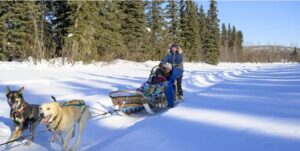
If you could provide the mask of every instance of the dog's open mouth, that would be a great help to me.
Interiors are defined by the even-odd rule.
[[[48,116],[43,117],[41,121],[42,124],[47,125],[49,124],[49,121],[51,117],[51,115],[46,115]]]

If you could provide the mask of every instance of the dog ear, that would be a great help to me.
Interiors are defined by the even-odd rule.
[[[6,88],[6,94],[9,94],[11,91],[8,85]]]
[[[50,97],[52,98],[54,102],[57,102],[56,98],[53,96]]]
[[[18,91],[19,94],[22,94],[24,90],[24,87],[21,87]]]

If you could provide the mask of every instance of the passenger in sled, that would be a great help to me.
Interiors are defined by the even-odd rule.
[[[181,76],[183,72],[180,68],[174,67],[171,66],[173,65],[169,63],[165,63],[159,67],[153,72],[155,73],[151,73],[149,80],[142,85],[138,90],[138,91],[142,93],[147,97],[156,97],[161,95],[165,95],[167,99],[168,104],[167,106],[171,108],[174,107],[174,103],[176,99],[176,79]]]

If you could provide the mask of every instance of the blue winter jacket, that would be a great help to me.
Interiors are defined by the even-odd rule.
[[[168,106],[169,107],[174,107],[175,97],[175,87],[173,85],[176,79],[183,74],[183,70],[179,68],[175,67],[172,71],[170,77],[169,75],[168,80],[167,87],[164,92],[167,98]]]
[[[172,64],[173,67],[177,67],[183,70],[183,55],[177,51],[178,52],[173,53],[171,50],[168,55],[165,56],[161,62],[161,64],[163,64],[167,63],[167,62]]]

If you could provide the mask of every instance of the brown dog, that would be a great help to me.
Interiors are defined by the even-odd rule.
[[[10,116],[13,121],[14,125],[14,130],[9,140],[10,141],[17,139],[22,135],[23,131],[27,129],[29,126],[30,133],[30,137],[29,141],[27,141],[26,145],[30,145],[34,138],[34,131],[36,127],[39,123],[40,122],[39,117],[39,105],[35,105],[27,103],[24,99],[23,97],[23,93],[24,87],[23,87],[16,91],[11,91],[9,87],[7,87],[6,91],[7,101],[11,109],[10,112]]]

